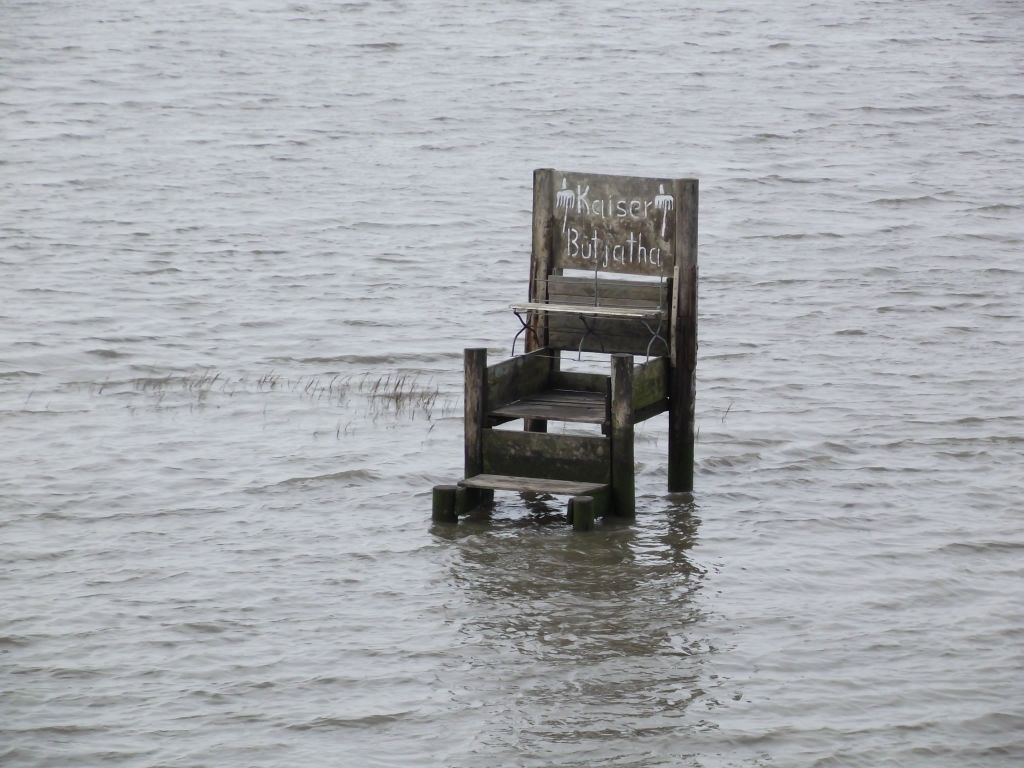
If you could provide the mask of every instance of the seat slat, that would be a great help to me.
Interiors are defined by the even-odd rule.
[[[607,407],[604,393],[564,390],[546,390],[542,392],[490,411],[490,415],[506,418],[544,419],[554,421],[601,424],[607,420]]]

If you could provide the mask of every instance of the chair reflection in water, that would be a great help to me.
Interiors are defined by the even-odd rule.
[[[457,485],[434,488],[434,521],[448,522],[492,499],[495,490],[569,495],[568,515],[576,529],[590,529],[596,516],[635,518],[634,425],[663,412],[668,412],[668,491],[690,491],[693,487],[694,416],[697,298],[697,217],[698,185],[695,179],[656,179],[572,173],[543,169],[534,173],[533,239],[528,301],[511,307],[521,323],[526,352],[503,361],[488,366],[486,349],[465,350],[465,476]],[[608,354],[610,366],[607,374],[562,370],[562,355],[585,352]],[[547,432],[551,422],[600,425],[600,434],[564,434]],[[523,431],[496,427],[523,418]]]

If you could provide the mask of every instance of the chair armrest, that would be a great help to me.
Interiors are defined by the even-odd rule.
[[[554,314],[570,314],[601,318],[637,319],[642,320],[656,319],[662,314],[662,310],[655,308],[646,309],[642,308],[576,304],[552,304],[536,302],[529,302],[510,305],[511,310],[516,313],[535,312],[542,312]]]

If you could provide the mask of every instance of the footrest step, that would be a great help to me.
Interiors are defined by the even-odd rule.
[[[580,495],[590,495],[608,490],[608,485],[604,484],[502,475],[480,474],[463,480],[458,484],[464,487],[495,490],[503,490],[575,496]]]

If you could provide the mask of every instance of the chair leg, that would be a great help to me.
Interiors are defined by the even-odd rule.
[[[680,363],[674,363],[670,371],[669,424],[668,437],[668,492],[689,492],[693,490],[694,480],[695,420],[694,415],[694,401],[695,379],[693,370],[685,368]]]
[[[487,359],[487,350],[483,348],[473,348],[464,350],[465,387],[464,392],[464,422],[465,448],[464,465],[465,477],[470,478],[483,472],[483,440]]]
[[[633,355],[616,354],[611,357],[611,455],[612,515],[628,519],[635,519],[635,490],[634,435],[632,401]]]

